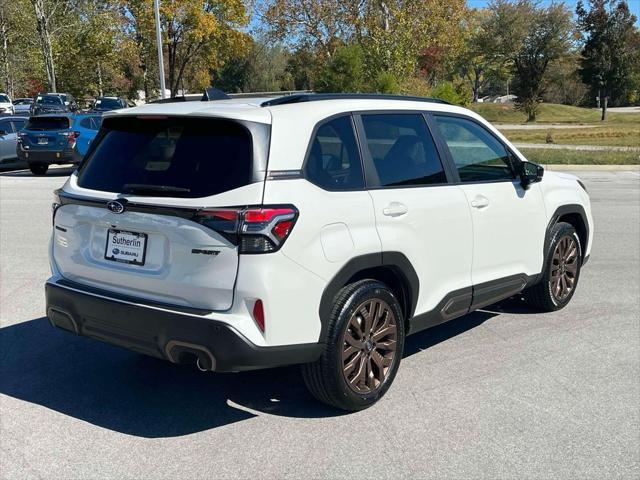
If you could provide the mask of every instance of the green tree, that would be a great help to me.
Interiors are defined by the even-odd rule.
[[[198,0],[167,0],[161,4],[161,16],[167,47],[168,81],[172,96],[177,95],[178,90],[186,88],[200,89],[207,86],[211,69],[220,66],[228,58],[241,54],[247,43],[247,35],[239,30],[249,22],[244,2],[240,0],[217,0],[205,2]],[[184,85],[185,73],[189,74],[191,84]]]
[[[462,78],[466,80],[471,87],[472,97],[471,102],[477,102],[481,92],[487,85],[491,79],[502,78],[507,74],[508,64],[499,54],[494,36],[490,30],[490,13],[487,9],[471,10],[463,25],[463,33],[464,43],[460,53],[457,57],[457,70]]]
[[[568,53],[570,45],[572,27],[571,15],[564,4],[551,3],[548,7],[540,7],[532,0],[519,0],[513,3],[506,0],[495,0],[489,7],[492,14],[488,30],[495,36],[496,48],[502,58],[512,65],[513,78],[512,89],[517,98],[516,107],[527,114],[528,121],[534,121],[544,94],[547,69],[550,63]]]
[[[326,67],[318,80],[318,90],[326,92],[359,92],[364,90],[364,64],[362,50],[358,44],[351,44],[338,48],[328,62]]]
[[[632,15],[625,0],[589,0],[589,11],[580,0],[576,10],[580,26],[584,33],[585,41],[583,48],[580,72],[583,81],[591,88],[592,97],[598,96],[602,110],[602,120],[606,120],[606,110],[609,98],[615,106],[628,103],[628,92],[632,89],[638,74],[640,52],[638,48],[640,35],[635,25],[636,17]]]

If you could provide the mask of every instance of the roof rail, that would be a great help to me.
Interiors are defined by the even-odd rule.
[[[441,99],[434,98],[411,96],[384,94],[356,93],[305,93],[303,94],[294,94],[277,98],[263,102],[261,105],[263,107],[307,102],[343,99],[341,100],[352,99],[379,100],[394,100],[415,101],[432,103],[451,104]]]

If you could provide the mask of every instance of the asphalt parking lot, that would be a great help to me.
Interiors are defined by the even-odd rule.
[[[296,367],[238,374],[205,374],[53,329],[44,318],[43,283],[48,275],[47,247],[52,189],[62,186],[69,169],[54,169],[44,178],[21,172],[0,175],[0,446],[1,478],[397,478],[640,478],[640,174],[636,172],[579,172],[591,195],[596,225],[594,246],[573,301],[565,310],[550,314],[534,313],[515,298],[411,337],[396,382],[382,402],[367,411],[346,415],[316,403],[304,389]]]

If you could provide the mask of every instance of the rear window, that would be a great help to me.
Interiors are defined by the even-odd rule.
[[[103,99],[98,99],[95,101],[94,108],[116,109],[122,108],[122,106],[119,100],[118,99],[114,99],[102,98]]]
[[[28,122],[26,128],[28,130],[62,130],[70,128],[70,119],[67,117],[31,117]]]
[[[37,105],[38,104],[59,105],[64,103],[62,99],[58,96],[50,95],[45,95],[41,96],[38,96],[36,100]]]
[[[252,183],[253,172],[252,161],[252,136],[245,127],[233,121],[214,119],[177,118],[155,119],[128,118],[108,119],[104,122],[101,139],[80,169],[78,185],[85,188],[118,193],[193,198],[214,195]]]

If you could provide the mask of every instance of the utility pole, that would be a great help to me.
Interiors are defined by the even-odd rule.
[[[162,39],[160,19],[159,4],[159,0],[154,0],[155,21],[156,25],[157,48],[158,52],[159,71],[161,96],[162,99],[166,98],[166,92],[164,71],[163,52]]]

